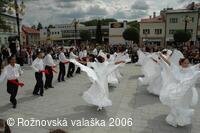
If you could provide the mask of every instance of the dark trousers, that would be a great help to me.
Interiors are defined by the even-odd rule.
[[[66,72],[65,64],[61,62],[59,64],[59,70],[58,81],[62,81],[60,80],[64,81],[64,79]]]
[[[81,70],[79,66],[76,71],[77,74],[80,74],[81,72]]]
[[[69,65],[67,77],[69,77],[73,76],[73,74],[75,70],[75,65],[71,62],[70,61]]]
[[[45,82],[45,88],[52,87],[53,74],[52,67],[50,66],[45,66],[45,70],[48,70],[48,74],[45,74],[46,79]]]
[[[16,98],[18,90],[18,86],[12,83],[11,84],[8,80],[7,85],[7,91],[10,95],[10,101],[13,105],[17,105],[17,101]],[[17,82],[19,81],[17,80],[16,80]]]
[[[44,92],[43,87],[44,89],[43,78],[43,74],[38,72],[35,73],[36,84],[34,89],[33,94],[38,94],[39,90],[40,91],[40,95],[43,95]]]

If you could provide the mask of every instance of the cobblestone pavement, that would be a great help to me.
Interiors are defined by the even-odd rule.
[[[35,82],[33,72],[29,66],[24,67],[25,71],[23,75],[21,80],[26,83],[25,87],[19,89],[19,93],[17,97],[18,101],[17,109],[12,109],[9,100],[9,96],[6,91],[6,83],[0,84],[0,117],[6,119],[11,118],[9,117],[16,119],[21,118],[28,120],[32,118],[36,119],[53,120],[58,118],[62,120],[65,118],[68,120],[82,120],[82,118],[89,120],[92,118],[96,118],[99,120],[103,120],[107,121],[106,126],[102,128],[98,127],[73,126],[69,123],[67,127],[58,127],[66,130],[70,133],[200,133],[200,104],[197,105],[195,115],[193,116],[193,120],[192,125],[185,127],[181,127],[175,128],[170,126],[166,124],[165,119],[166,115],[169,110],[169,108],[161,104],[158,97],[151,95],[146,91],[146,87],[137,88],[137,78],[141,75],[140,68],[132,64],[128,64],[120,70],[123,74],[123,78],[120,83],[117,87],[110,87],[110,98],[113,102],[113,106],[105,108],[105,110],[101,112],[97,112],[95,107],[88,105],[81,97],[82,93],[90,87],[90,82],[86,75],[83,71],[81,75],[76,75],[70,79],[66,79],[66,82],[58,83],[57,84],[56,77],[54,77],[54,84],[55,88],[45,91],[44,97],[38,97],[32,96],[32,92]],[[49,126],[41,127],[19,127],[15,125],[11,128],[14,133],[48,133],[50,129],[58,128],[56,127],[47,127]],[[109,127],[108,122],[110,118],[133,118],[134,122],[132,126],[121,127]]]

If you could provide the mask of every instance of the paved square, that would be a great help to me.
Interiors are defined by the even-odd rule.
[[[140,67],[136,66],[132,64],[128,64],[120,70],[123,74],[123,78],[118,86],[110,88],[110,97],[113,102],[113,106],[107,108],[101,112],[97,112],[95,107],[88,105],[81,97],[82,93],[90,87],[90,82],[86,74],[82,72],[82,75],[75,75],[73,78],[65,80],[67,81],[62,83],[57,83],[56,78],[58,77],[54,77],[54,84],[55,88],[45,91],[44,97],[38,97],[32,96],[32,92],[35,82],[34,77],[34,73],[29,66],[24,67],[25,70],[21,80],[26,83],[24,88],[19,88],[19,93],[17,97],[18,101],[17,109],[14,110],[9,102],[9,96],[6,91],[6,83],[0,84],[0,117],[6,119],[11,117],[15,119],[20,117],[25,119],[29,119],[33,118],[37,119],[52,120],[59,118],[62,119],[66,118],[70,120],[80,120],[83,118],[87,119],[96,118],[100,120],[106,120],[107,122],[111,118],[133,118],[134,122],[133,126],[129,127],[109,127],[109,126],[101,128],[99,127],[73,127],[72,125],[68,125],[68,127],[59,127],[66,130],[70,133],[200,133],[200,102],[196,107],[196,111],[193,117],[193,121],[191,126],[175,128],[170,126],[166,124],[165,119],[166,115],[169,110],[169,108],[161,104],[158,97],[151,95],[146,91],[146,87],[137,88],[137,79],[141,74]],[[15,126],[11,128],[14,133],[48,133],[49,129],[53,129],[58,127],[20,127]]]

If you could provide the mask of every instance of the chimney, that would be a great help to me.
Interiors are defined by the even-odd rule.
[[[156,12],[153,12],[153,18],[157,17],[156,16]]]
[[[152,19],[152,16],[150,14],[149,19]]]

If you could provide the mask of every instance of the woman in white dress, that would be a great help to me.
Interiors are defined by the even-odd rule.
[[[146,65],[146,69],[150,68],[148,67],[153,67],[154,69],[151,71],[152,70],[148,70],[152,72],[153,71],[155,72],[153,76],[152,76],[148,86],[147,89],[149,92],[149,93],[159,96],[160,94],[160,92],[162,88],[163,79],[162,78],[163,63],[162,62],[158,56],[158,54],[155,54],[155,55],[151,57],[151,62],[153,65],[148,64]],[[163,58],[164,56],[168,61],[168,59],[175,64],[178,65],[180,59],[185,57],[183,55],[180,51],[175,50],[174,49],[172,53],[169,49],[168,51],[166,50],[167,51],[162,51]]]
[[[116,65],[110,64],[102,57],[100,56],[97,57],[97,62],[92,62],[94,63],[87,62],[87,66],[85,66],[81,64],[75,60],[69,60],[80,67],[82,71],[85,71],[89,77],[92,83],[91,87],[85,92],[84,93],[82,97],[87,103],[98,106],[97,110],[100,111],[101,111],[103,107],[111,106],[112,105],[112,101],[109,99],[108,82],[107,76],[117,68],[121,62],[117,62]],[[84,63],[83,61],[82,63]]]
[[[138,80],[139,85],[147,85],[151,84],[156,77],[159,76],[159,75],[161,71],[161,69],[159,63],[159,59],[157,53],[154,53],[150,55],[146,57],[145,56],[145,61],[142,65],[141,67],[142,75],[143,73],[144,77],[139,77]]]
[[[175,65],[164,58],[162,54],[160,54],[160,56],[164,62],[163,61],[164,66],[163,71],[163,86],[160,93],[160,101],[165,105],[169,106],[170,108],[170,112],[166,118],[166,122],[171,125],[175,127],[180,126],[184,126],[190,124],[191,124],[191,118],[195,110],[190,108],[198,103],[198,95],[197,91],[195,87],[195,84],[197,80],[200,76],[199,68],[200,64],[193,66],[189,66],[189,60],[185,58],[181,59],[180,62],[180,66]]]
[[[145,53],[144,53],[139,49],[137,52],[138,58],[138,62],[137,60],[136,65],[140,65],[139,66],[143,65],[146,57]]]

